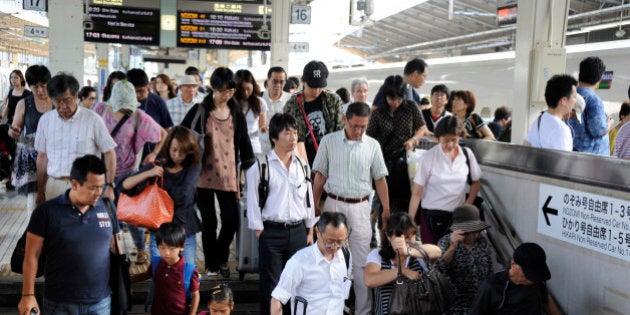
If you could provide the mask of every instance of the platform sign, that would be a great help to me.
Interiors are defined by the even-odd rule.
[[[291,42],[290,45],[290,51],[293,52],[309,52],[309,43],[307,42]]]
[[[178,11],[178,25],[177,30],[178,38],[177,47],[190,47],[220,49],[261,50],[270,50],[271,45],[269,21],[264,28],[264,15],[241,14],[237,14],[213,12],[204,12]]]
[[[30,37],[40,37],[47,38],[48,36],[48,28],[46,27],[33,26],[29,25],[25,25],[24,28],[24,35]]]
[[[43,11],[47,11],[47,0],[23,0],[23,9],[26,10]]]
[[[160,10],[156,9],[129,7],[102,6],[91,5],[88,9],[91,22],[88,28],[84,22],[84,41],[89,42],[118,43],[122,44],[145,45],[151,45],[158,46],[160,43],[159,39],[160,29]]]
[[[617,258],[630,262],[630,200],[624,200],[540,183],[538,206],[538,232],[542,234]]]
[[[292,5],[291,12],[291,24],[311,24],[311,7],[307,5]]]

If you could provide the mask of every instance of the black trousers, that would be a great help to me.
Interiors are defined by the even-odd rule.
[[[239,218],[237,201],[235,192],[228,192],[202,188],[197,188],[197,203],[202,219],[202,243],[206,266],[206,270],[211,271],[218,271],[221,263],[227,262],[229,255],[229,247],[239,226]],[[217,214],[214,195],[216,195],[220,208],[221,229],[218,238],[216,233],[217,225]]]
[[[259,239],[259,263],[260,285],[260,314],[269,314],[271,294],[278,282],[283,269],[290,257],[296,252],[306,246],[306,238],[307,234],[304,224],[289,228],[280,228],[265,226],[264,230]],[[286,303],[283,307],[283,314],[290,314],[290,303]]]
[[[399,211],[408,212],[409,201],[411,197],[411,190],[406,160],[402,157],[396,159],[388,160],[387,165],[389,174],[386,179],[388,186],[388,190],[391,214]]]

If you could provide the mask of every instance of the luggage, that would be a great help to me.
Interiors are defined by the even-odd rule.
[[[246,186],[244,184],[241,188],[241,198],[239,202],[239,229],[236,238],[236,257],[237,265],[236,269],[239,273],[239,280],[243,280],[246,273],[257,273],[259,270],[259,258],[258,239],[254,231],[248,228],[248,226],[246,192],[244,190]],[[240,173],[238,178],[242,178]]]

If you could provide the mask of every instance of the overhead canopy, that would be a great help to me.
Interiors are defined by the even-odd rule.
[[[506,1],[474,0],[452,0],[452,10],[447,0],[429,0],[378,21],[369,21],[359,30],[342,38],[336,46],[371,60],[385,62],[407,60],[413,57],[440,57],[513,50],[516,28],[515,24],[498,27],[497,16],[497,2],[501,3]],[[621,0],[571,0],[568,25],[567,44],[573,44],[614,40],[626,38],[630,35],[618,31],[630,22],[630,19],[624,19],[629,13],[630,5]]]

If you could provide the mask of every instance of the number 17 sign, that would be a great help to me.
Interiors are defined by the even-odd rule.
[[[26,10],[43,11],[47,11],[47,0],[23,0],[23,9]]]

